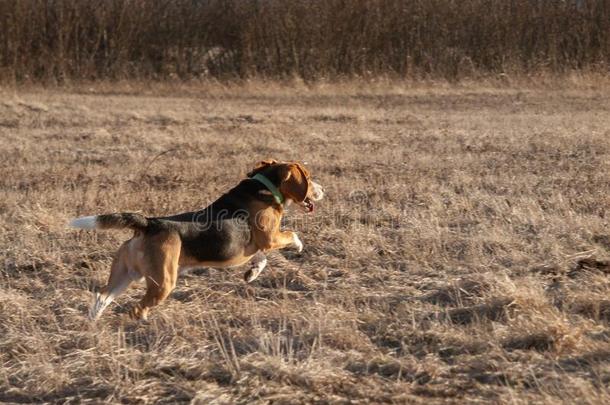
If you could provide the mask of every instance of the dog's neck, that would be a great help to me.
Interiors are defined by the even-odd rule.
[[[258,181],[264,185],[268,189],[260,191],[268,191],[274,198],[276,202],[280,205],[284,204],[285,199],[281,192],[268,178],[261,174],[257,173],[251,178]]]

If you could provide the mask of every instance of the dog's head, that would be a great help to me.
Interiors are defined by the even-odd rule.
[[[260,173],[269,179],[280,191],[288,203],[293,200],[301,209],[307,212],[312,212],[314,209],[314,201],[318,201],[322,199],[324,195],[323,188],[317,183],[312,180],[310,172],[303,164],[295,162],[280,162],[271,159],[259,162],[252,171],[248,173],[248,177],[252,177],[258,173]]]

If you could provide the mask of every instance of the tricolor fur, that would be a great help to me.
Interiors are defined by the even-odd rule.
[[[239,184],[203,210],[162,217],[148,217],[135,213],[117,213],[83,217],[75,219],[70,223],[71,227],[82,229],[130,229],[134,231],[133,237],[122,244],[113,262],[108,283],[95,297],[90,312],[91,319],[97,319],[106,307],[134,281],[144,279],[147,285],[145,296],[131,309],[130,315],[135,319],[146,318],[150,308],[164,301],[175,286],[180,269],[201,266],[220,267],[220,268],[237,266],[251,262],[251,268],[243,275],[247,283],[255,280],[265,267],[267,262],[265,252],[290,246],[295,246],[299,252],[303,249],[303,244],[295,232],[279,230],[285,204],[294,202],[308,213],[314,210],[314,202],[323,198],[323,188],[312,180],[309,171],[299,163],[268,160],[259,163]],[[275,200],[265,185],[251,177],[259,173],[264,176],[283,194],[285,202],[281,205]]]

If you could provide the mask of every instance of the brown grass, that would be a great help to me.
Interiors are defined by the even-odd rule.
[[[610,95],[607,82],[551,88],[410,85],[405,83],[325,85],[311,88],[252,83],[241,87],[205,86],[178,91],[99,86],[71,92],[37,90],[3,91],[0,108],[0,402],[80,402],[86,400],[134,402],[254,403],[437,402],[443,401],[608,403],[610,399],[610,295],[609,246]],[[306,245],[302,255],[288,250],[271,255],[269,267],[253,285],[244,285],[241,270],[199,269],[181,278],[170,299],[152,313],[150,321],[136,324],[124,319],[126,310],[142,292],[141,286],[126,293],[94,325],[85,318],[92,290],[104,283],[113,252],[128,232],[77,232],[64,227],[68,219],[79,215],[132,210],[161,215],[202,207],[241,179],[253,163],[266,157],[305,160],[329,193],[314,216],[288,215]]]
[[[253,77],[282,78],[298,77],[309,80],[349,77],[375,77],[382,75],[404,78],[443,78],[454,80],[473,77],[542,72],[594,71],[607,73],[610,65],[610,8],[607,0],[460,0],[197,0],[61,0],[0,0],[0,81],[26,83],[37,82],[66,84],[74,80],[142,78],[184,79]]]

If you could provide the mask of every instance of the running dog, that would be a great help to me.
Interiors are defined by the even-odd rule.
[[[307,212],[314,212],[314,201],[319,201],[324,195],[323,188],[312,180],[309,171],[301,164],[294,162],[279,162],[275,160],[266,160],[257,164],[244,180],[203,210],[162,217],[147,217],[134,213],[117,213],[76,218],[70,223],[71,227],[82,229],[130,229],[134,231],[133,237],[121,245],[112,264],[108,284],[95,294],[89,317],[93,320],[98,319],[106,307],[134,281],[145,280],[147,289],[143,297],[131,310],[129,314],[132,319],[146,319],[150,309],[164,301],[175,287],[177,278],[181,270],[202,266],[220,268],[235,267],[251,261],[251,267],[244,275],[246,283],[255,280],[267,264],[265,253],[272,250],[293,246],[300,252],[303,248],[303,244],[295,232],[279,229],[285,206],[293,202]]]

